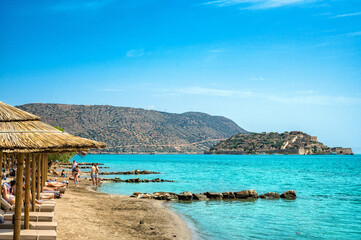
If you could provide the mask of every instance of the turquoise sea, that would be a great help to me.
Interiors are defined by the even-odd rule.
[[[111,168],[104,171],[127,171],[136,169],[162,172],[156,175],[124,175],[116,176],[125,179],[137,177],[152,179],[157,177],[169,180],[176,180],[172,183],[104,183],[100,190],[107,193],[130,195],[134,192],[147,192],[166,191],[179,193],[185,191],[199,193],[208,191],[219,192],[254,189],[260,194],[272,191],[281,193],[287,190],[295,190],[298,197],[295,201],[283,200],[265,200],[259,199],[253,202],[231,201],[206,201],[186,203],[176,202],[170,204],[171,208],[185,217],[194,227],[199,239],[316,239],[361,239],[361,155],[347,156],[330,155],[326,156],[302,156],[256,155],[252,156],[236,155],[89,155],[83,158],[75,157],[77,162],[95,162],[104,163]]]

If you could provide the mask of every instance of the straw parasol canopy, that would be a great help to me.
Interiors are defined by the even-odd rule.
[[[34,115],[17,108],[4,103],[0,101],[0,150],[4,150],[7,152],[42,152],[46,153],[61,152],[73,152],[82,153],[86,152],[90,149],[97,149],[106,147],[105,143],[95,141],[79,137],[77,137],[61,131],[51,126],[40,121],[40,117]]]

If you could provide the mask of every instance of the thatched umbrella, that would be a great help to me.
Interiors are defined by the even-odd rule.
[[[38,192],[39,194],[40,173],[42,172],[43,177],[46,176],[47,162],[47,153],[60,152],[70,152],[83,153],[88,151],[89,149],[106,147],[106,144],[88,139],[77,137],[61,131],[51,126],[40,121],[39,117],[4,103],[0,101],[0,168],[2,167],[3,151],[17,153],[17,173],[16,180],[17,186],[22,186],[23,180],[24,153],[26,153],[26,174],[25,179],[27,183],[25,193],[25,228],[29,227],[29,206],[30,184],[30,161],[31,155],[28,153],[42,153],[37,156],[32,155],[33,167],[33,209],[35,205],[34,193],[35,183],[35,159],[38,159]],[[14,230],[14,239],[20,239],[21,217],[21,191],[16,191],[15,215]],[[42,178],[43,185],[47,178]]]

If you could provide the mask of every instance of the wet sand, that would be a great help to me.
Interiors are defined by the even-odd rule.
[[[94,240],[99,239],[127,239],[125,240],[152,239],[162,240],[171,239],[191,239],[191,232],[184,221],[177,215],[166,207],[162,202],[153,200],[146,200],[131,198],[128,196],[112,195],[91,191],[90,183],[84,179],[79,188],[74,185],[73,181],[69,181],[69,185],[65,193],[61,199],[56,200],[55,219],[58,223],[57,239],[61,240],[70,239],[90,239]]]

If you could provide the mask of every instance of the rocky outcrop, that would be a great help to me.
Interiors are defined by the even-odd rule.
[[[237,192],[234,193],[236,198],[241,199],[256,199],[258,198],[258,194],[255,190],[251,189],[252,190],[245,190]]]
[[[141,183],[158,182],[175,182],[172,180],[166,180],[157,178],[155,179],[141,179],[137,178],[129,179],[124,180],[117,177],[115,178],[103,178],[103,181],[119,182],[134,183]]]
[[[187,201],[191,201],[193,198],[193,194],[190,192],[183,192],[179,194],[177,194],[179,200]]]
[[[297,198],[296,194],[294,190],[290,190],[286,191],[280,195],[280,197],[285,199],[292,200],[293,200]]]
[[[155,174],[160,174],[160,172],[154,172],[146,170],[143,170],[141,171],[137,169],[137,170],[132,171],[118,172],[99,172],[100,175],[138,175]]]
[[[216,192],[217,193],[207,192],[205,193],[204,193],[207,197],[207,198],[215,200],[222,200],[223,198],[223,197],[222,193]]]
[[[222,193],[223,197],[223,199],[235,199],[236,198],[234,193],[231,191],[227,192]]]
[[[235,135],[226,140],[222,141],[203,153],[208,154],[232,154],[236,155],[259,154],[263,154],[306,155],[313,154],[313,155],[336,154],[353,154],[352,149],[350,148],[331,148],[318,141],[316,136],[311,136],[300,131],[293,131],[289,132],[279,133],[274,132],[268,133],[249,133],[247,134],[243,133]]]
[[[204,194],[193,194],[193,200],[199,200],[200,201],[204,200],[208,200],[207,196]]]
[[[174,200],[186,201],[190,201],[195,200],[195,201],[208,200],[227,200],[234,199],[232,200],[253,201],[259,197],[265,199],[278,199],[282,198],[290,200],[296,199],[296,195],[295,191],[291,190],[285,192],[281,195],[275,192],[270,192],[263,194],[259,196],[255,190],[251,189],[252,190],[246,190],[235,192],[230,191],[222,193],[216,192],[217,193],[211,192],[207,192],[199,194],[193,193],[187,191],[178,194],[169,192],[155,192],[152,194],[136,192],[135,191],[131,197],[150,199],[163,200],[171,201]]]
[[[263,194],[259,195],[260,198],[265,199],[278,199],[280,198],[280,194],[275,192],[270,192]]]

